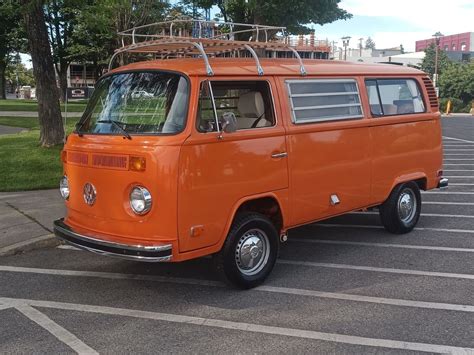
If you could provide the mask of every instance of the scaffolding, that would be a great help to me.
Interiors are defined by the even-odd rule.
[[[122,46],[116,50],[109,63],[109,70],[113,69],[113,64],[117,56],[129,53],[152,55],[153,59],[166,59],[196,57],[203,59],[207,75],[212,77],[213,71],[209,61],[209,57],[218,57],[227,56],[236,57],[245,56],[244,51],[254,58],[258,75],[264,75],[264,70],[261,65],[257,52],[273,52],[276,58],[275,52],[284,51],[292,53],[298,62],[302,76],[307,74],[301,57],[297,50],[314,50],[318,48],[324,48],[322,44],[313,40],[306,44],[300,39],[297,46],[292,45],[292,40],[284,27],[260,25],[253,25],[229,22],[220,22],[186,18],[140,26],[118,33],[120,37]]]

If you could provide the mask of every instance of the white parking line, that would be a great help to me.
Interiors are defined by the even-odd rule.
[[[449,159],[444,159],[444,161],[470,161],[474,160],[474,159],[468,158],[460,158],[462,159],[454,158],[455,159],[451,158]],[[463,165],[462,163],[461,165]]]
[[[470,179],[474,178],[474,176],[446,176],[447,178],[452,179],[464,179],[462,178]]]
[[[441,251],[456,252],[461,252],[474,253],[474,249],[464,248],[445,247],[433,246],[409,245],[399,244],[381,243],[359,242],[347,241],[331,240],[315,239],[293,238],[289,237],[288,242],[312,243],[317,244],[330,244],[341,245],[364,246],[372,247],[393,248],[397,248],[408,249]]]
[[[344,264],[328,263],[323,263],[304,261],[298,261],[277,259],[277,263],[280,264],[311,267],[328,268],[367,271],[383,273],[389,273],[409,275],[424,276],[430,277],[453,278],[459,279],[474,280],[474,275],[470,274],[447,273],[405,269],[387,268],[364,266]]]
[[[345,300],[357,302],[374,303],[408,307],[421,308],[437,309],[466,312],[474,312],[474,306],[470,305],[452,304],[432,302],[417,301],[378,297],[373,297],[343,293],[335,293],[293,288],[266,286],[266,285],[252,289],[258,291],[275,293],[292,294],[321,298],[325,298]],[[223,288],[224,284],[216,281],[189,279],[183,278],[166,277],[151,275],[121,274],[117,273],[95,272],[66,270],[44,269],[16,267],[1,267],[0,271],[27,273],[47,275],[85,277],[110,279],[115,280],[119,279],[128,280],[134,280],[158,282],[167,282],[167,283],[216,287]]]
[[[474,148],[467,148],[457,149],[447,148],[449,149],[444,149],[444,152],[451,151],[461,151],[474,152]]]
[[[312,226],[318,226],[332,228],[352,228],[373,229],[384,229],[384,226],[370,225],[345,224],[327,224],[319,223]],[[414,230],[425,231],[435,231],[439,232],[458,233],[463,233],[474,234],[474,230],[454,229],[435,228],[423,227],[415,227]]]
[[[423,201],[422,203],[423,205],[427,204],[432,205],[461,205],[470,206],[474,206],[474,203],[466,202],[452,202],[428,201]]]
[[[442,164],[445,166],[474,166],[474,164],[468,163],[465,164],[461,163],[455,163],[451,164]]]
[[[444,170],[444,172],[474,172],[474,169],[446,169],[448,170]]]
[[[325,341],[364,346],[381,347],[385,348],[442,353],[467,353],[474,352],[474,349],[432,344],[399,341],[395,340],[371,338],[320,332],[315,331],[271,326],[198,317],[163,313],[120,308],[68,303],[48,301],[28,300],[22,299],[23,302],[31,306],[67,310],[93,313],[105,315],[112,315],[154,320],[182,324],[188,324],[209,327],[242,331],[252,333],[259,333]]]
[[[427,194],[434,195],[438,194],[457,195],[474,195],[474,192],[466,192],[446,191],[431,190],[427,191],[422,191],[421,190],[422,194]]]
[[[474,186],[474,183],[450,183],[449,186]]]
[[[3,310],[12,308],[12,306],[8,305],[0,305],[0,311]]]
[[[15,306],[15,310],[16,309],[23,314],[32,321],[39,325],[50,333],[54,336],[59,340],[68,346],[79,354],[99,354],[99,353],[87,345],[78,338],[73,334],[53,321],[48,317],[44,314],[28,305],[27,303],[23,303]]]
[[[444,136],[441,138],[446,139],[462,142],[469,143],[474,143],[474,141],[467,140],[451,137]]]
[[[447,214],[427,213],[422,213],[421,216],[424,217],[437,217],[456,218],[474,218],[474,215],[453,215]],[[379,215],[379,213],[378,212],[364,211],[356,211],[358,212],[354,212],[346,213],[349,215]]]
[[[444,157],[457,156],[473,156],[473,154],[471,153],[447,153],[449,154],[444,154]]]

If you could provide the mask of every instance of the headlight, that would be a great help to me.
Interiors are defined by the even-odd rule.
[[[66,200],[69,198],[70,192],[69,188],[68,179],[66,175],[64,175],[60,180],[60,193],[62,197]]]
[[[151,209],[152,203],[152,198],[150,192],[146,188],[139,186],[135,186],[137,187],[133,187],[130,193],[130,205],[134,213],[141,215],[146,214]]]

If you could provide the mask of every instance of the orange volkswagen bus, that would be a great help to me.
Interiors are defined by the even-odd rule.
[[[392,65],[371,65],[319,60],[301,60],[297,52],[294,59],[258,58],[253,48],[281,48],[273,42],[247,42],[218,38],[197,40],[181,36],[170,40],[159,39],[127,45],[119,51],[187,53],[179,58],[141,61],[112,70],[102,77],[74,133],[69,135],[63,152],[64,174],[60,182],[60,191],[67,207],[67,217],[55,221],[55,234],[67,243],[100,254],[147,262],[178,262],[212,254],[218,271],[231,283],[244,289],[261,284],[274,267],[280,245],[291,228],[362,209],[378,207],[383,225],[391,233],[407,233],[414,228],[420,216],[421,202],[420,191],[448,186],[442,175],[442,149],[440,116],[435,92],[429,78],[420,70]],[[224,53],[249,49],[249,58],[217,57],[218,49]]]

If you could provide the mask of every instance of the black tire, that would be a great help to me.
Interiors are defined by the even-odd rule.
[[[236,216],[223,247],[220,252],[214,255],[214,264],[217,271],[224,280],[232,285],[242,289],[247,289],[255,287],[262,284],[273,268],[278,254],[279,242],[277,230],[270,220],[265,216],[257,213],[244,213]]]
[[[387,231],[396,234],[404,234],[409,232],[417,225],[421,211],[421,196],[419,188],[417,184],[413,182],[407,182],[396,186],[391,193],[387,200],[380,206],[379,210],[382,223]]]

